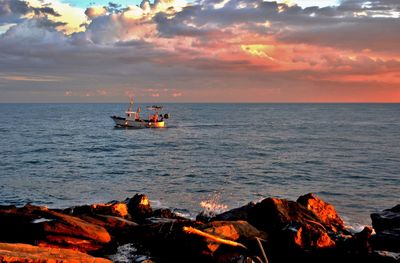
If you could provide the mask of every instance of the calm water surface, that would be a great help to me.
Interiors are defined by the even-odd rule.
[[[271,196],[295,199],[302,194],[313,192],[334,205],[349,224],[370,224],[369,214],[400,203],[400,104],[166,104],[166,110],[172,116],[166,129],[115,129],[110,115],[121,114],[125,111],[127,104],[0,104],[0,204],[11,204],[22,205],[28,202],[53,207],[66,207],[72,205],[123,199],[136,193],[146,193],[156,206],[179,208],[193,216],[201,210],[200,200],[215,199],[231,208]]]

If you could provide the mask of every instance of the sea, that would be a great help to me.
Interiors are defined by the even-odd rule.
[[[153,207],[169,208],[183,215],[194,217],[205,207],[220,212],[271,197],[295,200],[301,195],[312,192],[324,200],[334,205],[347,225],[356,229],[366,225],[371,225],[370,214],[400,204],[400,104],[180,104],[166,103],[163,111],[170,115],[165,129],[133,129],[115,128],[111,115],[123,115],[128,104],[0,104],[0,205],[14,205],[21,206],[30,203],[56,208],[121,200],[141,192],[148,196]],[[142,117],[147,118],[150,113],[142,111]],[[150,104],[138,104],[144,109]]]

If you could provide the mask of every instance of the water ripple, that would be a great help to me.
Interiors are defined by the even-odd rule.
[[[369,213],[391,207],[397,202],[400,189],[400,176],[398,169],[400,162],[400,105],[341,104],[167,104],[166,108],[172,116],[166,129],[115,129],[109,116],[123,112],[126,106],[122,104],[31,104],[22,106],[17,104],[0,105],[0,167],[0,204],[22,205],[28,202],[52,206],[65,207],[72,205],[108,201],[114,199],[122,200],[138,192],[145,193],[165,207],[180,207],[185,213],[196,214],[201,208],[198,203],[214,193],[219,193],[223,204],[233,207],[268,196],[274,196],[293,199],[308,192],[314,192],[335,205],[340,213],[351,221],[370,225]],[[13,126],[13,119],[26,119],[16,130]],[[99,117],[94,120],[93,113]]]

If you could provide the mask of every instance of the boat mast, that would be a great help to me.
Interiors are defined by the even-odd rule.
[[[129,118],[131,115],[132,110],[131,112],[134,103],[133,98],[133,96],[128,97],[130,98],[130,103],[126,112],[126,114]]]

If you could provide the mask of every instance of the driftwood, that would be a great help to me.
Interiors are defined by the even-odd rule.
[[[241,247],[245,249],[247,249],[247,247],[240,243],[233,241],[221,238],[210,234],[199,230],[192,227],[183,227],[183,231],[190,234],[195,234],[204,237],[213,241],[219,243],[223,244],[237,247]]]
[[[269,262],[264,249],[261,243],[261,239],[257,237],[256,238],[256,239],[262,253],[263,257],[265,261],[265,263],[269,263]]]

